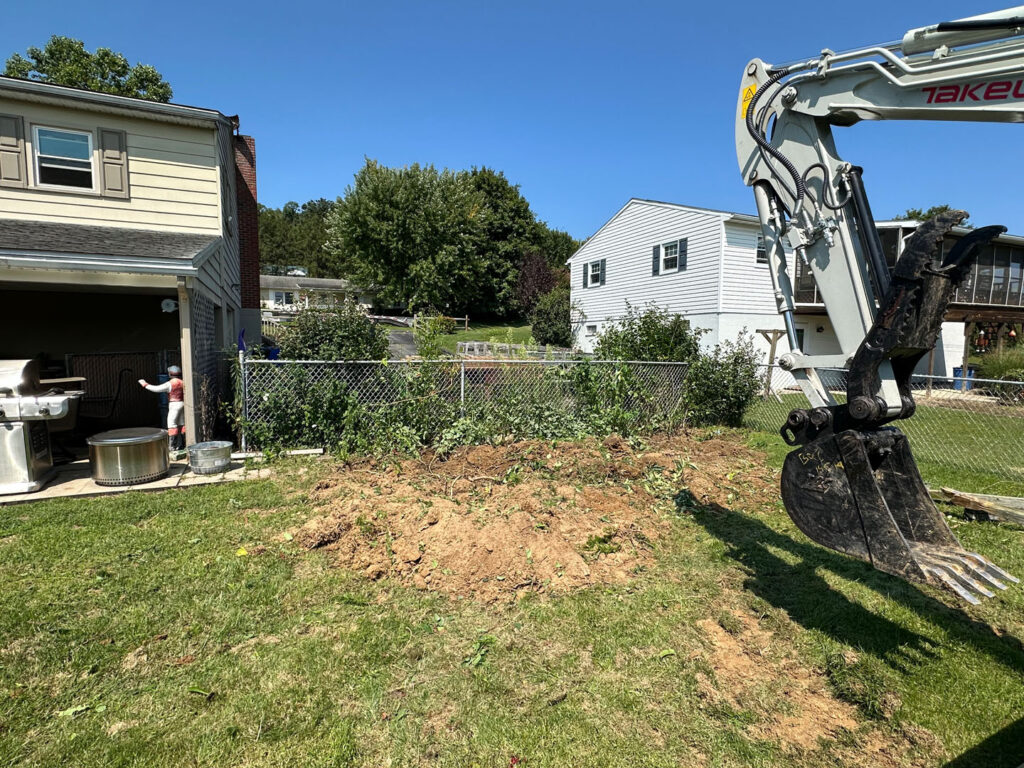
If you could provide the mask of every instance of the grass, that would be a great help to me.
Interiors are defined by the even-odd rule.
[[[481,341],[486,342],[494,340],[503,343],[525,344],[531,337],[531,326],[527,324],[521,325],[494,323],[471,323],[468,331],[459,326],[455,333],[442,337],[445,348],[455,349],[456,342],[471,341]]]
[[[960,608],[945,593],[909,585],[807,542],[772,497],[753,508],[695,508],[691,494],[666,487],[679,501],[652,567],[622,585],[495,608],[427,593],[332,567],[325,552],[304,552],[280,533],[307,518],[316,465],[303,475],[281,472],[280,479],[85,500],[52,500],[0,510],[0,765],[139,766],[510,766],[514,756],[525,766],[805,766],[862,764],[858,736],[806,753],[787,752],[757,731],[767,711],[786,711],[785,695],[771,687],[740,703],[709,700],[701,689],[708,646],[696,622],[711,618],[732,634],[733,610],[757,616],[801,663],[824,671],[831,689],[859,707],[861,721],[907,745],[891,758],[897,764],[940,754],[949,767],[1015,768],[1024,758],[1024,592],[1017,588],[976,608]],[[1024,573],[1024,534],[1008,526],[953,522],[964,542],[1014,572]],[[750,437],[777,464],[783,452],[763,435]]]
[[[919,403],[913,418],[893,424],[908,436],[923,477],[930,487],[952,486],[961,490],[1002,495],[1024,495],[1024,408],[992,406],[1003,413],[970,411],[954,407],[923,405]],[[776,435],[790,409],[807,405],[801,394],[783,394],[781,404],[773,399],[762,400],[749,410],[746,421],[748,425],[772,435],[778,446],[786,447]]]

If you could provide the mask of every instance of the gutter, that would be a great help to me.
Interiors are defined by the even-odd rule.
[[[198,274],[198,268],[192,259],[171,260],[158,258],[134,257],[121,257],[97,254],[74,254],[0,249],[0,266],[32,268],[59,272],[69,270],[149,274],[161,274],[179,276],[194,276]]]
[[[126,115],[138,117],[140,112],[170,122],[182,122],[187,124],[204,126],[217,125],[233,128],[232,119],[215,110],[184,105],[156,102],[137,98],[97,92],[73,87],[0,76],[0,95],[45,103],[65,104],[69,101],[101,108]]]

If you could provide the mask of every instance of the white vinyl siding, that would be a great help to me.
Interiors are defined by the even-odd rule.
[[[718,302],[719,255],[721,251],[721,214],[637,200],[632,200],[570,259],[572,298],[589,324],[613,321],[625,316],[627,302],[638,308],[651,304],[682,314],[716,312]],[[678,241],[682,238],[687,240],[687,269],[665,274],[651,275],[652,246]],[[600,260],[606,261],[606,281],[600,290],[583,290],[580,276],[583,265]]]
[[[221,186],[218,167],[220,163],[216,129],[183,126],[136,118],[123,117],[81,107],[62,107],[0,97],[0,113],[22,116],[25,126],[29,176],[27,189],[0,187],[0,208],[4,216],[27,220],[173,231],[185,231],[221,233]],[[47,189],[38,183],[38,168],[35,163],[37,138],[29,127],[52,128],[91,134],[94,153],[100,128],[124,132],[126,137],[129,195],[127,199],[105,197],[100,192],[94,167],[92,189],[66,187]]]
[[[776,316],[777,311],[768,264],[760,262],[757,256],[758,240],[760,236],[760,226],[754,223],[728,221],[724,223],[725,237],[722,270],[722,294],[721,311],[760,314]]]

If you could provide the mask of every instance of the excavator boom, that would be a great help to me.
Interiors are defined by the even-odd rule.
[[[737,105],[736,138],[738,161],[745,184],[752,187],[766,244],[777,305],[784,322],[791,351],[778,360],[798,381],[812,407],[792,411],[780,433],[794,449],[783,465],[782,496],[790,516],[809,538],[902,578],[947,587],[971,603],[1017,579],[960,544],[929,497],[905,437],[892,423],[911,417],[916,409],[910,384],[915,366],[936,344],[947,307],[981,249],[1006,229],[1000,226],[982,227],[961,238],[943,259],[943,238],[968,216],[965,211],[950,211],[922,224],[909,239],[893,270],[886,265],[860,169],[838,157],[831,128],[884,119],[1023,122],[1024,114],[1024,10],[1024,6],[908,31],[900,41],[841,53],[824,50],[820,56],[775,68],[756,58],[746,68]],[[840,354],[807,355],[800,347],[794,324],[793,267],[797,258],[811,271],[837,336]],[[847,368],[847,396],[842,403],[820,381],[817,368]]]

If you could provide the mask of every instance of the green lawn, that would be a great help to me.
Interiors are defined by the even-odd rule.
[[[481,341],[486,342],[494,340],[503,343],[525,344],[531,338],[531,327],[528,323],[523,325],[492,323],[478,323],[470,322],[469,331],[463,330],[461,324],[455,333],[443,337],[445,347],[454,350],[456,342],[469,341]]]
[[[970,411],[955,407],[924,405],[919,404],[915,414],[909,419],[892,423],[907,435],[925,481],[930,487],[952,486],[961,490],[1002,495],[1024,495],[1024,409],[1013,407],[993,407],[988,412]],[[776,436],[790,409],[806,406],[807,400],[801,394],[783,394],[781,404],[772,397],[757,403],[747,412],[746,423],[753,428]]]
[[[364,577],[331,564],[329,553],[304,551],[281,533],[311,516],[311,492],[324,463],[281,468],[278,479],[74,501],[56,500],[0,509],[0,766],[511,766],[515,755],[523,766],[798,766],[935,765],[1016,768],[1024,758],[1024,589],[1018,587],[976,608],[963,608],[944,592],[904,583],[810,543],[797,531],[773,496],[695,509],[671,472],[658,481],[668,527],[649,567],[624,584],[492,607]],[[786,751],[764,729],[767,718],[793,711],[780,679],[737,698],[714,688],[704,621],[735,634],[738,614],[772,638],[755,654],[752,669],[779,664],[823,676],[830,691],[855,704],[859,726],[842,739]],[[1000,525],[953,520],[964,543],[1018,574],[1024,574],[1024,531]],[[611,475],[566,481],[635,493],[635,480]],[[776,466],[783,452],[766,436],[750,436]],[[725,481],[742,486],[745,466],[740,463]],[[699,443],[691,460],[700,466]]]

